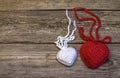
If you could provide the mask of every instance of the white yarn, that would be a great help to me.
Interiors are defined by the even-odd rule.
[[[73,23],[74,29],[73,28],[71,35],[70,32],[71,20],[68,14],[68,10],[66,10],[66,15],[69,21],[68,28],[67,27],[68,31],[67,35],[63,37],[64,36],[59,36],[57,37],[57,41],[55,42],[57,47],[61,49],[64,49],[68,47],[68,42],[74,40],[75,38],[75,36],[73,36],[75,31],[76,31],[76,23],[74,19]]]
[[[76,49],[72,47],[68,47],[68,42],[74,40],[75,38],[74,33],[76,30],[76,23],[74,19],[73,23],[74,29],[73,28],[72,32],[70,32],[71,20],[69,16],[68,15],[68,10],[66,10],[66,15],[69,21],[67,29],[68,29],[67,35],[63,37],[64,36],[59,36],[57,37],[57,41],[55,42],[57,47],[61,49],[57,54],[57,56],[56,56],[58,61],[63,64],[67,66],[72,66],[74,63],[77,57],[77,53]]]
[[[68,47],[68,48],[60,50],[57,54],[57,60],[61,63],[67,66],[72,66],[74,63],[77,57],[77,53],[75,48],[71,47]]]

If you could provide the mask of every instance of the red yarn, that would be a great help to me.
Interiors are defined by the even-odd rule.
[[[82,7],[78,7],[74,8],[74,14],[77,20],[77,21],[81,22],[82,21],[92,21],[92,23],[89,34],[90,34],[90,36],[86,36],[84,33],[84,31],[83,27],[79,26],[79,33],[80,37],[86,41],[81,47],[80,50],[80,55],[85,64],[90,68],[96,68],[103,64],[108,58],[109,56],[109,51],[108,47],[103,43],[110,43],[111,41],[111,37],[109,36],[107,36],[101,40],[100,39],[99,32],[98,32],[101,26],[101,21],[99,17],[87,9]],[[89,18],[87,17],[83,18],[79,18],[77,14],[78,9],[79,10],[82,10],[86,12],[88,14],[94,17],[96,18]],[[96,27],[96,33],[95,31],[96,35],[96,40],[92,34],[93,29],[96,24],[96,19],[98,23],[97,29]]]

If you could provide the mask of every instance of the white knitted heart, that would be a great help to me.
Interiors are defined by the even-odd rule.
[[[71,47],[68,47],[68,48],[60,50],[57,55],[57,60],[61,63],[67,66],[72,66],[73,65],[75,61],[77,56],[77,52],[76,52],[75,48]]]
[[[76,23],[74,19],[73,23],[74,29],[73,28],[72,32],[70,32],[71,20],[68,15],[68,11],[66,9],[66,15],[69,21],[68,28],[68,32],[66,36],[59,36],[57,37],[57,41],[55,42],[57,47],[61,49],[58,53],[57,56],[57,60],[61,63],[67,66],[72,66],[74,64],[75,60],[77,57],[77,53],[75,49],[76,48],[68,47],[68,42],[74,40],[75,39],[74,32],[75,32],[77,27],[76,28]]]

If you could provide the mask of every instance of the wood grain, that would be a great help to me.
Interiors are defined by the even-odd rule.
[[[1,11],[0,14],[0,43],[53,43],[56,39],[58,35],[62,35],[64,36],[67,32],[67,25],[68,21],[65,15],[65,11]],[[93,11],[93,12],[101,17],[102,22],[102,26],[100,30],[100,34],[102,38],[106,36],[110,36],[114,39],[112,39],[112,43],[119,43],[120,41],[120,11]],[[71,43],[83,43],[83,40],[80,38],[79,37],[78,32],[76,35],[76,40],[75,40]],[[88,25],[84,27],[86,31],[89,31],[90,24],[86,24]],[[75,19],[72,12],[70,10],[70,16],[72,19],[73,20]],[[86,15],[85,13],[81,12],[79,12],[79,13],[82,17]],[[81,25],[83,25],[78,23],[77,26]]]
[[[0,78],[120,78],[120,51],[119,53],[120,47],[120,0],[0,0]],[[80,38],[79,37],[78,33],[74,34],[76,35],[76,40],[72,41],[69,45],[76,48],[78,52],[78,57],[75,64],[71,67],[67,67],[59,63],[56,59],[56,55],[59,50],[52,42],[56,41],[57,36],[62,35],[64,36],[67,32],[67,25],[68,21],[65,15],[65,9],[69,9],[70,15],[73,21],[75,19],[73,15],[72,10],[75,6],[80,6],[85,7],[89,9],[100,17],[102,21],[102,26],[100,30],[100,34],[102,38],[105,36],[111,36],[113,41],[109,44],[107,44],[110,50],[110,56],[107,62],[101,66],[97,69],[93,70],[86,67],[79,56],[79,49],[82,44],[84,41]],[[88,33],[90,22],[87,22],[84,27]],[[87,16],[86,14],[81,11],[80,10],[79,15],[81,17]],[[77,22],[77,26],[81,25],[85,24]]]
[[[0,47],[0,78],[74,78],[72,77],[77,78],[97,78],[119,78],[120,76],[120,56],[120,52],[119,54],[120,47],[119,49],[120,44],[109,44],[108,46],[110,49],[111,55],[108,61],[103,65],[99,68],[94,70],[90,69],[89,69],[84,65],[79,56],[79,54],[77,60],[73,67],[66,67],[63,65],[62,65],[56,61],[56,53],[60,50],[52,44],[31,44],[1,44]],[[81,44],[71,44],[70,46],[76,47],[77,50],[79,50],[79,46],[80,48]]]
[[[120,10],[120,0],[91,0],[93,1],[89,0],[51,0],[53,1],[49,0],[0,0],[0,10],[43,10],[48,9],[46,10],[54,9],[58,9],[56,10],[63,9],[67,9],[65,8],[71,9],[76,6],[80,6],[89,8],[90,9],[107,9]]]

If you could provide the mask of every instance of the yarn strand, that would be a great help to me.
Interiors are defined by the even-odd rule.
[[[81,27],[81,26],[79,27],[79,31],[81,38],[83,38],[84,40],[86,40],[86,41],[99,41],[99,42],[103,42],[103,43],[110,43],[111,42],[111,37],[110,36],[107,36],[101,40],[100,41],[99,30],[101,26],[101,21],[99,17],[87,9],[82,7],[76,7],[76,8],[74,8],[74,14],[77,20],[78,21],[80,22],[80,21],[92,21],[92,24],[90,29],[90,32],[89,32],[90,36],[86,36],[84,35],[84,30],[83,27]],[[82,10],[88,14],[92,16],[95,17],[95,18],[79,18],[77,13],[78,10]],[[96,20],[97,20],[97,22],[98,24],[97,24],[98,25],[96,29],[96,32],[95,32],[96,33],[96,40],[95,40],[95,38],[93,37],[92,32],[93,32],[93,29],[95,27],[96,24]],[[96,18],[96,19],[95,19]]]
[[[76,23],[74,19],[73,23],[74,29],[73,28],[71,35],[70,32],[71,20],[69,16],[68,15],[68,10],[66,10],[66,15],[68,19],[69,23],[67,28],[68,30],[68,31],[67,35],[63,37],[64,36],[59,36],[57,37],[57,41],[55,42],[57,47],[61,49],[67,48],[68,46],[68,42],[74,40],[75,38],[74,33],[76,30]]]

